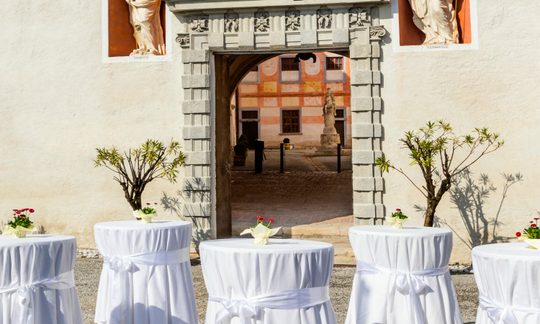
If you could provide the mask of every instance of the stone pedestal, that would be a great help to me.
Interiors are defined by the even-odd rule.
[[[319,154],[330,155],[337,155],[337,146],[340,142],[340,138],[339,134],[335,133],[333,134],[321,134],[321,141],[320,139],[321,146],[315,151]]]

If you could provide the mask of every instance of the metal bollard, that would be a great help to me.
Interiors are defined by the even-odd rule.
[[[255,140],[255,173],[261,173],[263,172],[263,168],[264,148],[264,141]]]
[[[280,143],[280,173],[284,173],[284,153],[285,155],[284,143]]]
[[[340,173],[341,171],[341,144],[337,144],[337,173]]]

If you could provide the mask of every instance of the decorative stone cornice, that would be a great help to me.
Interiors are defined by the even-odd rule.
[[[292,6],[299,7],[307,6],[336,5],[345,5],[380,4],[389,4],[392,0],[308,0],[274,0],[270,1],[264,0],[223,1],[207,0],[165,0],[172,12],[195,12],[219,10],[228,10],[244,8],[259,8],[263,7],[267,8],[278,7],[288,7]]]

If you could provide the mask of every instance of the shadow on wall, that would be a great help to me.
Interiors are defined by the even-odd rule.
[[[199,254],[199,246],[202,241],[211,239],[211,230],[206,226],[207,220],[210,216],[210,209],[202,202],[206,202],[210,200],[208,187],[203,179],[196,178],[192,181],[186,182],[184,191],[178,190],[175,196],[170,196],[164,193],[161,199],[161,203],[166,211],[168,211],[174,214],[178,217],[183,220],[189,219],[192,223],[193,229],[193,234],[192,241],[195,247],[197,254]],[[198,212],[196,217],[192,211],[183,208],[183,202],[187,201],[198,201],[200,209],[203,213],[202,217]]]
[[[473,173],[469,170],[465,170],[462,174],[458,175],[452,183],[452,188],[450,191],[451,201],[457,208],[467,231],[468,238],[459,233],[443,219],[436,217],[435,222],[436,227],[444,225],[451,229],[458,238],[471,249],[478,245],[501,242],[507,242],[511,237],[500,236],[497,232],[499,225],[505,225],[499,220],[503,205],[507,197],[509,189],[515,184],[523,181],[523,176],[519,173],[511,174],[503,173],[502,175],[504,182],[501,195],[495,215],[491,218],[485,213],[484,208],[488,199],[498,191],[487,174],[481,174],[476,180],[473,176]],[[423,209],[415,204],[415,208],[418,212]]]

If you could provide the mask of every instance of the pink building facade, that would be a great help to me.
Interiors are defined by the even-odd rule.
[[[287,137],[297,148],[310,148],[320,146],[320,135],[323,129],[324,123],[322,111],[325,96],[329,89],[334,95],[337,110],[336,115],[336,127],[344,147],[350,147],[352,142],[350,127],[351,123],[350,100],[350,68],[348,58],[329,52],[315,53],[317,59],[314,63],[312,58],[304,61],[295,59],[295,55],[282,55],[274,57],[262,63],[247,74],[238,87],[233,104],[236,108],[235,113],[236,137],[245,134],[250,142],[256,139],[264,141],[266,147],[276,147]]]

